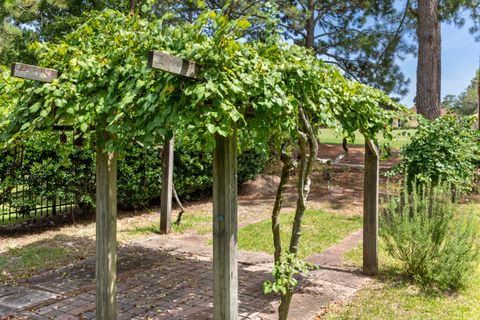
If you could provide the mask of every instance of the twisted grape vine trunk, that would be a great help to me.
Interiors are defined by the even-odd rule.
[[[300,123],[302,128],[298,130],[300,159],[299,164],[299,176],[297,186],[298,199],[292,231],[289,249],[289,252],[297,256],[299,246],[299,242],[301,234],[301,227],[303,218],[306,208],[306,203],[310,189],[310,175],[315,161],[317,157],[318,147],[314,132],[310,123],[304,111],[302,106],[299,106],[299,113]],[[279,320],[287,320],[290,306],[293,295],[294,288],[289,286],[286,293],[282,296],[279,308]],[[308,141],[308,148],[309,154],[307,158],[307,143]]]
[[[283,143],[281,150],[281,156],[282,166],[281,179],[277,190],[275,202],[274,207],[272,211],[272,231],[275,251],[274,254],[275,263],[279,263],[282,251],[281,241],[280,226],[279,216],[282,206],[283,200],[283,196],[285,189],[290,177],[290,172],[293,166],[292,157],[288,153],[286,149],[289,143]]]

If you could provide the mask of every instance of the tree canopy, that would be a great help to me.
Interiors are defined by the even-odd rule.
[[[475,76],[465,90],[457,96],[453,95],[449,95],[445,96],[443,102],[442,101],[443,106],[451,109],[454,111],[464,115],[472,115],[478,108],[478,88],[480,76],[480,68]]]
[[[281,22],[283,38],[311,48],[329,62],[335,64],[341,68],[349,78],[358,80],[390,93],[401,95],[406,92],[406,80],[398,67],[397,58],[413,51],[404,36],[408,29],[400,12],[395,11],[392,0],[350,1],[288,1],[280,0],[267,2],[257,1],[245,1],[213,0],[197,1],[186,0],[146,1],[153,4],[152,10],[159,17],[168,12],[173,13],[169,23],[192,22],[203,12],[202,3],[210,10],[222,10],[230,19],[247,18],[252,26],[244,36],[259,39],[265,39],[264,27],[271,15],[271,7],[277,7],[276,17]],[[0,35],[0,63],[9,64],[21,57],[24,62],[34,62],[34,57],[27,55],[26,44],[32,40],[49,41],[60,39],[67,33],[78,27],[84,20],[83,13],[106,8],[121,10],[127,10],[128,1],[62,0],[43,0],[39,1],[21,0],[0,0],[0,8],[2,25]],[[140,8],[146,2],[138,0]]]

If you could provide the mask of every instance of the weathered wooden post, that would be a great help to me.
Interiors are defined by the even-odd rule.
[[[117,158],[116,154],[107,152],[100,147],[97,147],[96,156],[96,278],[97,282],[96,293],[96,318],[112,320],[116,318],[116,228],[117,206]],[[11,75],[15,77],[46,82],[51,82],[58,77],[58,71],[53,69],[44,68],[18,63],[12,64]],[[102,128],[97,135],[97,143],[108,137]]]
[[[117,153],[107,152],[100,146],[98,146],[96,152],[96,278],[97,282],[96,295],[96,318],[112,320],[116,318],[116,270],[117,242],[116,237],[117,223]],[[106,136],[104,132],[100,132],[97,136],[97,143]]]
[[[379,191],[379,159],[380,153],[378,148],[373,141],[366,141],[365,148],[364,184],[364,212],[363,235],[363,273],[367,275],[376,275],[378,272],[378,213]]]
[[[236,134],[229,137],[223,137],[216,133],[215,140],[216,144],[214,153],[213,166],[213,258],[214,284],[214,319],[221,320],[228,320],[237,319],[238,313],[238,278],[237,255],[237,141]]]
[[[237,163],[236,155],[237,151],[237,141],[236,132],[232,136],[224,137],[217,134],[215,138],[216,144],[214,153],[213,174],[213,230],[214,298],[214,320],[232,320],[237,319],[238,311],[238,285],[237,262]],[[152,51],[149,55],[148,63],[149,67],[158,69],[186,77],[196,79],[199,67],[195,62],[184,60],[166,53]]]
[[[173,137],[170,139],[166,140],[163,146],[162,155],[162,178],[161,201],[160,226],[160,234],[166,234],[170,233],[171,227],[172,198],[173,183],[174,139]]]
[[[165,141],[162,154],[162,179],[161,202],[160,227],[160,234],[168,234],[170,231],[171,222],[173,177],[173,166],[174,138]],[[198,68],[197,64],[188,60],[184,60],[169,54],[157,51],[150,51],[148,59],[148,67],[164,71],[185,77],[195,79],[197,78]]]

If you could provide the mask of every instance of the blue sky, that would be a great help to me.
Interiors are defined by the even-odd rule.
[[[480,42],[476,42],[473,35],[469,33],[468,28],[472,23],[468,21],[464,27],[458,28],[452,25],[442,24],[442,86],[441,90],[442,100],[445,95],[452,94],[457,95],[463,91],[468,85],[474,76],[476,71],[479,67],[480,53]],[[416,66],[417,62],[416,57],[408,56],[405,60],[399,63],[403,72],[411,81],[409,85],[409,93],[400,101],[405,105],[411,108],[415,96],[416,86]]]

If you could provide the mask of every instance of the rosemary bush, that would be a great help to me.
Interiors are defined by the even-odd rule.
[[[388,201],[381,222],[381,229],[380,234],[385,242],[388,253],[399,261],[404,272],[413,278],[423,289],[430,288],[444,290],[457,290],[465,287],[472,272],[476,266],[479,255],[478,237],[479,227],[472,213],[463,211],[458,205],[452,202],[451,189],[444,182],[434,186],[428,184],[418,188],[413,188],[413,192],[407,192],[408,188],[403,189],[401,196],[391,197]]]

